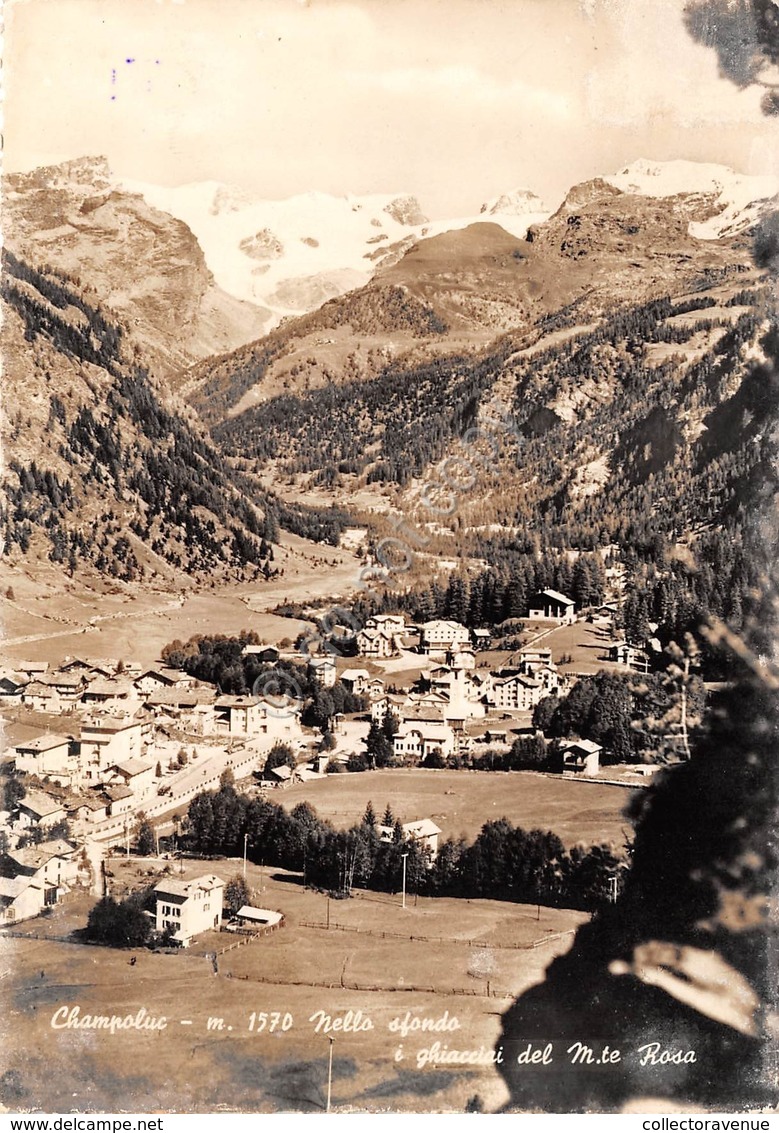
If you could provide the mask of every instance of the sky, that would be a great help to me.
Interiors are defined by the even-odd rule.
[[[104,154],[119,177],[167,185],[209,180],[238,184],[265,198],[279,198],[313,190],[334,193],[412,192],[431,218],[473,214],[485,200],[517,187],[531,188],[553,208],[571,184],[613,172],[639,157],[721,162],[745,173],[779,172],[779,119],[762,117],[758,89],[739,90],[720,76],[715,52],[691,40],[682,25],[683,0],[142,0],[6,0],[4,167],[13,172],[88,154]]]

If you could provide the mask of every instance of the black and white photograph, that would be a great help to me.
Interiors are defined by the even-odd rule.
[[[777,1109],[777,712],[779,325],[779,4],[774,0],[5,0],[3,37],[0,794],[0,1115],[66,1116],[142,1115],[124,1128],[162,1130],[168,1115],[340,1115],[729,1115],[758,1130]]]

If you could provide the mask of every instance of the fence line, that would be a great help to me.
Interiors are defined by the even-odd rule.
[[[348,981],[341,979],[326,981],[285,979],[277,976],[269,977],[258,975],[237,975],[227,972],[224,978],[271,985],[345,990],[383,994],[388,993],[414,993],[431,994],[441,996],[457,996],[505,999],[514,999],[518,992],[511,990],[494,988],[488,980],[485,988],[458,988],[411,985],[406,984],[401,987],[395,985],[381,986]]]
[[[409,935],[386,931],[369,929],[332,922],[317,922],[302,920],[298,922],[300,926],[321,930],[333,930],[367,935],[383,939],[395,939],[416,942],[444,944],[457,944],[473,948],[500,950],[526,950],[535,949],[553,941],[575,933],[575,928],[550,934],[528,944],[513,943],[503,944],[491,943],[485,941],[446,937],[433,937],[422,935]]]

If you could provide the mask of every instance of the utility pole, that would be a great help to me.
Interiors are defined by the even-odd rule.
[[[244,882],[246,881],[247,871],[247,853],[248,837],[248,833],[245,833],[244,838],[243,866],[243,878]]]
[[[333,1049],[334,1039],[333,1037],[329,1037],[329,1049],[328,1076],[326,1112],[329,1113],[331,1108],[331,1097],[332,1075]]]
[[[402,854],[402,908],[406,909],[406,878],[407,862],[408,852]]]
[[[618,875],[615,873],[609,877],[609,899],[611,903],[616,903],[618,896]]]

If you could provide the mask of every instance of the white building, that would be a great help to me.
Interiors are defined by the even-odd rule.
[[[323,687],[327,688],[335,685],[337,677],[335,659],[330,656],[323,656],[319,657],[312,657],[308,663],[308,667],[309,673],[313,680]]]
[[[602,746],[588,740],[575,740],[566,742],[561,745],[563,760],[563,773],[581,775],[588,777],[597,776],[599,769],[599,760],[602,750]]]
[[[368,670],[356,668],[348,668],[341,673],[340,680],[349,690],[353,695],[361,695],[370,689],[371,679]]]
[[[366,626],[356,634],[356,642],[359,655],[377,660],[386,659],[397,655],[399,651],[396,634],[377,628],[373,628]]]
[[[468,629],[456,621],[437,619],[424,623],[420,628],[420,650],[425,654],[441,661],[445,660],[447,653],[456,652],[470,646],[470,634]]]
[[[393,740],[394,757],[407,761],[422,761],[432,754],[440,754],[445,759],[456,751],[456,742],[453,730],[447,723],[428,721],[403,721]]]
[[[438,851],[438,840],[442,830],[430,819],[422,819],[403,824],[403,842],[413,841],[421,845],[424,850],[428,851],[430,863],[434,861]],[[395,828],[391,826],[377,825],[377,831],[380,841],[387,843],[393,843],[395,835]]]
[[[130,716],[115,716],[105,715],[91,717],[83,720],[80,737],[79,776],[82,782],[88,785],[104,781],[110,769],[117,764],[128,760],[141,758],[143,751],[142,723]]]
[[[15,748],[16,757],[15,761],[16,771],[37,776],[41,778],[48,776],[55,779],[58,775],[68,779],[73,767],[73,760],[71,756],[71,739],[66,736],[47,733],[17,744]]]
[[[169,928],[173,928],[173,939],[186,947],[197,934],[219,927],[222,918],[224,881],[215,875],[204,875],[189,881],[166,879],[155,885],[156,909],[155,925],[157,932],[162,933]]]
[[[139,799],[153,790],[155,781],[155,769],[154,764],[140,759],[131,759],[116,764],[113,770],[113,779],[117,785],[122,785],[129,789],[135,798]]]
[[[492,675],[486,686],[486,698],[489,705],[495,708],[518,711],[530,711],[547,694],[543,685],[537,678],[516,671],[505,671]]]
[[[570,624],[576,620],[574,600],[567,596],[553,589],[547,589],[532,596],[530,600],[528,618],[535,620],[547,620],[556,622],[560,624]]]

